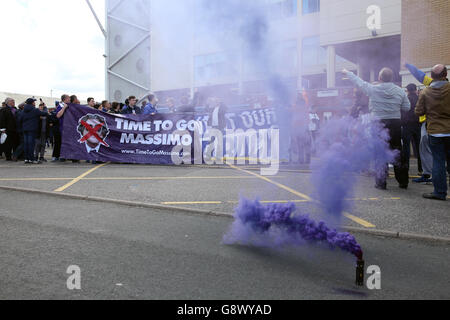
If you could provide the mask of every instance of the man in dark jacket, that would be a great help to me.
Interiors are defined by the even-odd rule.
[[[17,110],[15,106],[15,102],[14,99],[8,98],[5,101],[6,106],[0,110],[0,131],[7,133],[7,138],[4,144],[2,145],[7,161],[12,161],[12,153],[17,147],[19,141],[17,132],[16,115]]]
[[[135,96],[131,96],[127,99],[129,103],[129,104],[124,106],[124,107],[122,110],[122,114],[142,114],[141,108],[137,106],[136,107],[137,101],[137,100]]]
[[[60,156],[61,142],[61,135],[60,131],[59,120],[57,117],[57,113],[56,109],[53,109],[50,113],[48,119],[48,120],[51,130],[53,137],[53,147],[52,162],[56,162],[60,161],[59,156]],[[57,102],[56,107],[60,106]],[[59,150],[56,149],[59,148]]]
[[[64,162],[66,160],[61,158],[60,157],[62,141],[62,137],[64,126],[64,115],[69,106],[71,99],[69,95],[63,94],[61,97],[61,101],[54,112],[59,130],[54,130],[55,136],[55,145],[53,153],[53,161],[60,161]]]
[[[45,158],[45,152],[47,140],[49,136],[50,127],[48,117],[41,116],[40,119],[39,124],[39,128],[37,132],[35,148],[35,159],[36,159],[40,162],[48,162]],[[48,114],[48,110],[44,103],[39,104],[39,110]]]
[[[0,143],[0,159],[3,159],[4,150],[2,149],[4,148],[2,143],[1,145]],[[6,107],[6,103],[4,102],[2,102],[0,109],[0,117],[3,109],[4,108]],[[0,136],[2,132],[0,130]]]
[[[185,113],[195,115],[196,109],[193,104],[189,103],[189,97],[185,96],[183,96],[180,100],[181,105],[177,107],[177,112],[181,113]]]
[[[364,93],[361,89],[357,88],[354,92],[355,101],[353,106],[350,112],[351,117],[355,118],[356,119],[363,115],[368,114],[369,112],[369,99]]]
[[[433,80],[430,86],[423,91],[420,96],[415,111],[416,115],[421,116],[426,115],[427,119],[427,131],[429,135],[429,140],[430,146],[433,156],[433,178],[434,192],[431,194],[424,194],[423,197],[427,199],[440,200],[446,201],[448,190],[446,172],[446,160],[450,159],[450,84],[447,79],[447,68],[441,64],[433,67],[431,76]]]
[[[412,141],[414,153],[417,155],[418,161],[418,170],[421,175],[423,172],[420,154],[419,149],[420,149],[421,131],[421,125],[418,117],[415,113],[415,108],[418,101],[419,97],[417,93],[417,86],[414,84],[409,84],[407,87],[408,96],[411,106],[410,111],[406,112],[402,111],[402,134],[403,146],[404,158],[409,168],[410,163],[411,151],[411,143]]]
[[[35,108],[36,99],[28,98],[26,102],[21,122],[24,136],[25,154],[25,163],[29,164],[33,163],[36,164],[40,163],[34,158],[35,140],[39,129],[39,125],[40,117],[44,116],[45,118],[48,114]]]
[[[4,155],[3,148],[3,144],[0,143],[0,159],[3,159],[3,153]],[[0,108],[0,114],[2,113],[2,109],[6,107],[6,103],[2,102],[2,106]],[[0,137],[2,133],[1,132],[0,130]]]
[[[19,143],[13,154],[12,159],[12,160],[16,162],[19,158],[21,159],[23,158],[24,150],[24,141],[22,125],[22,119],[25,103],[21,103],[20,105],[19,103],[18,109],[16,113],[16,121],[17,131],[19,138]]]

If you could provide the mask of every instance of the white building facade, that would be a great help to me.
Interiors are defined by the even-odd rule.
[[[264,88],[261,84],[265,77],[249,70],[241,57],[245,52],[235,52],[233,57],[220,46],[216,46],[209,41],[202,41],[202,35],[196,27],[197,12],[198,0],[181,0],[184,4],[178,11],[162,0],[107,0],[107,26],[108,38],[106,42],[107,96],[110,100],[122,101],[129,95],[143,96],[153,91],[163,97],[191,96],[198,91],[208,94],[208,90],[236,99],[243,96],[263,94]],[[282,29],[281,35],[273,45],[280,51],[280,72],[291,90],[330,88],[350,85],[339,71],[345,68],[353,70],[366,80],[375,80],[380,68],[387,66],[400,72],[401,0],[258,0],[265,5],[270,17],[270,29]],[[175,4],[176,0],[167,0]],[[193,23],[182,23],[189,20]]]

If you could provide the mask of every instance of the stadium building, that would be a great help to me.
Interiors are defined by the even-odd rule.
[[[450,2],[443,0],[420,1],[415,0],[262,0],[270,14],[271,27],[287,30],[276,45],[280,48],[280,55],[285,63],[284,80],[291,91],[316,90],[318,96],[330,97],[343,94],[340,88],[347,88],[344,94],[349,95],[350,85],[340,72],[344,67],[355,72],[367,81],[376,81],[381,67],[390,67],[399,75],[394,81],[404,85],[412,81],[411,76],[400,66],[407,61],[426,69],[438,62],[449,63],[448,52],[449,29],[438,27],[446,24],[445,18],[449,16]],[[164,23],[155,23],[163,17],[171,24],[176,24],[176,16],[172,22],[163,7],[158,7],[154,1],[136,0],[107,0],[106,10],[107,14],[106,66],[107,96],[110,100],[122,101],[130,94],[142,97],[153,91],[163,100],[167,97],[193,96],[196,91],[208,96],[209,92],[240,102],[243,97],[266,94],[263,85],[264,79],[248,72],[245,66],[239,66],[235,69],[238,74],[231,77],[224,63],[227,53],[216,47],[205,45],[195,27],[196,13],[200,0],[188,0],[191,12],[183,12],[192,17],[193,24],[184,26],[182,33],[168,37],[164,29]],[[435,35],[424,41],[430,33],[439,35],[440,40],[435,42]],[[442,17],[442,22],[432,21],[431,17]],[[171,40],[177,42],[177,49],[175,53]]]

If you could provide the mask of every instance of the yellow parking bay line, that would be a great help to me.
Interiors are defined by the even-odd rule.
[[[235,205],[240,202],[235,200],[231,200],[229,201],[194,201],[176,202],[172,201],[170,202],[162,202],[159,204],[168,205],[195,205],[200,204],[198,205],[219,204],[224,204],[226,203]],[[304,200],[295,200],[262,200],[258,202],[266,204],[277,203],[281,204],[294,203],[307,203],[312,201]],[[383,198],[385,199],[372,198],[368,199],[366,198],[364,199],[346,199],[346,201],[368,201],[372,202],[377,201],[396,200],[400,200],[400,198]],[[359,222],[363,223],[363,220],[355,217]]]
[[[204,204],[222,204],[222,201],[196,201],[192,202],[163,202],[160,204],[167,205],[187,205]]]
[[[8,182],[9,181],[26,181],[24,182],[31,181],[61,181],[72,180],[75,178],[0,178],[0,181]]]
[[[261,179],[278,187],[298,196],[308,201],[314,201],[310,197],[284,185],[273,181],[272,180],[253,172],[245,170],[230,164],[228,164],[230,167],[236,170],[252,175]]]
[[[395,200],[401,200],[401,198],[382,198],[384,199],[378,198],[354,198],[352,199],[345,199],[345,201],[354,201],[369,202]],[[268,201],[258,201],[261,203],[284,203],[282,204],[289,203],[303,203],[312,202],[308,200],[278,200],[272,201],[266,200]],[[237,204],[240,202],[238,201],[227,201],[228,203],[233,204]]]
[[[75,184],[84,178],[98,169],[107,165],[109,163],[104,163],[93,168],[84,173],[67,184],[53,191],[58,192],[62,192]]]
[[[177,177],[104,177],[86,178],[82,180],[88,180],[92,181],[97,180],[137,180],[135,181],[144,180],[212,180],[223,179],[221,180],[230,179],[238,179],[238,180],[242,179],[246,180],[250,179],[254,179],[254,177],[236,176],[179,176]],[[276,178],[284,178],[279,176]]]
[[[375,228],[376,226],[367,221],[355,216],[348,213],[344,213],[343,215],[349,219],[367,228]]]
[[[265,203],[269,204],[274,203],[284,204],[291,203],[306,203],[311,201],[305,200],[276,200],[272,201],[266,200],[264,201],[258,201],[261,203]],[[240,202],[238,201],[227,201],[227,203],[232,204],[237,204]]]
[[[230,164],[228,164],[230,167],[239,171],[258,177],[263,180],[270,183],[295,195],[308,201],[314,201],[313,199],[308,196],[293,189],[282,184],[275,182],[268,178],[260,175],[256,173],[245,170],[242,169]],[[348,213],[344,213],[344,216],[353,221],[367,228],[375,228],[376,226],[362,219],[352,215]]]
[[[66,177],[68,178],[60,177],[62,178],[54,177],[42,178],[38,177],[34,178],[0,178],[0,182],[8,182],[14,181],[18,182],[23,181],[25,182],[30,181],[30,182],[37,181],[35,182],[44,181],[64,181],[68,180],[70,181],[76,179],[90,181],[103,181],[107,180],[116,181],[114,180],[121,181],[128,180],[135,181],[168,180],[213,180],[220,179],[224,180],[231,179],[231,180],[238,179],[238,180],[243,179],[243,180],[256,179],[255,177],[239,176],[187,176],[183,177],[95,177],[89,178],[85,177],[80,179],[81,178]],[[285,178],[282,176],[278,176],[275,178]]]

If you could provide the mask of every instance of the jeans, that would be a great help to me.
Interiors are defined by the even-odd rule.
[[[35,161],[34,155],[36,132],[32,131],[27,131],[25,132],[24,133],[24,146],[25,160],[30,161]]]
[[[19,137],[17,133],[16,132],[6,131],[7,137],[6,141],[5,142],[2,146],[3,151],[5,154],[7,160],[11,160],[13,152],[17,147],[19,144]]]
[[[22,157],[24,153],[24,137],[23,133],[20,133],[19,136],[20,143],[19,144],[15,151],[14,150],[13,158],[17,160],[18,159]]]
[[[430,146],[433,156],[433,175],[434,195],[444,199],[447,197],[447,190],[448,192],[447,182],[446,161],[450,159],[450,137],[445,137],[439,138],[429,135]]]
[[[423,173],[421,158],[419,150],[420,146],[421,136],[421,129],[420,124],[408,124],[402,127],[402,131],[403,149],[405,160],[409,167],[410,162],[411,152],[411,141],[412,143],[414,152],[417,156],[418,160],[418,171]]]
[[[55,128],[53,129],[54,139],[54,147],[52,157],[58,159],[60,158],[61,147],[62,141],[61,134],[59,128]]]
[[[427,131],[426,122],[422,124],[420,148],[420,154],[422,165],[423,170],[423,174],[431,177],[433,168],[433,158],[429,143],[429,139]]]
[[[46,135],[45,133],[41,133],[41,137],[36,139],[35,146],[35,158],[39,160],[40,159],[44,159],[46,146],[47,138],[46,140]]]
[[[408,186],[409,182],[409,170],[407,162],[406,164],[405,154],[402,147],[402,139],[401,120],[394,119],[390,120],[381,120],[385,127],[389,131],[390,141],[390,149],[399,151],[399,156],[396,160],[394,164],[395,175],[396,179],[400,186]],[[376,181],[377,186],[385,187],[388,173],[388,166],[386,163],[384,171],[377,176]]]

